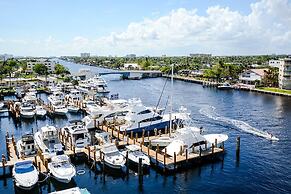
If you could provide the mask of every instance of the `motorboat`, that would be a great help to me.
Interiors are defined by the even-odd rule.
[[[76,170],[74,166],[70,163],[70,160],[68,156],[63,154],[64,155],[57,155],[52,157],[50,163],[48,163],[48,168],[50,172],[50,173],[54,178],[60,182],[65,183],[69,183],[71,180],[76,174]]]
[[[22,102],[26,102],[32,104],[36,104],[38,99],[36,95],[36,92],[34,91],[29,91],[31,92],[27,92],[24,96],[22,100]]]
[[[47,113],[47,111],[41,106],[36,106],[35,113],[37,117],[44,117]]]
[[[217,139],[217,143],[219,144],[227,140],[228,136],[225,134],[216,134],[202,135],[196,131],[192,131],[191,128],[181,128],[179,132],[179,136],[178,134],[171,143],[164,149],[163,150],[164,153],[166,148],[167,154],[174,157],[174,153],[179,154],[180,154],[184,153],[184,149],[190,149],[190,147],[192,151],[199,151],[201,146],[202,150],[206,150],[204,149],[210,149],[212,144],[215,143],[215,139]],[[205,144],[207,145],[205,148]]]
[[[34,140],[34,135],[32,134],[26,134],[22,136],[20,140],[17,141],[16,145],[19,157],[24,156],[29,156],[33,155],[37,153],[37,151]]]
[[[125,158],[126,157],[126,153],[128,150],[128,157],[130,164],[131,164],[135,167],[138,167],[140,157],[142,160],[142,166],[145,170],[149,168],[150,166],[150,158],[145,154],[141,151],[140,150],[140,146],[136,145],[129,145],[127,146],[126,147],[126,151],[123,151],[122,154]]]
[[[226,82],[221,85],[217,86],[218,89],[225,90],[229,90],[234,88],[228,83]]]
[[[58,151],[62,150],[62,146],[63,147],[59,140],[58,136],[58,132],[56,128],[53,126],[47,126],[49,125],[42,127],[41,128],[38,132],[35,133],[34,137],[36,145],[41,151],[45,154],[53,155],[54,154]]]
[[[85,126],[83,122],[79,120],[72,120],[74,121],[70,121],[70,124],[62,128],[61,131],[61,132],[66,134],[65,135],[70,137],[72,142],[72,147],[73,145],[76,149],[76,152],[82,152],[85,147],[89,145],[91,140],[90,135],[87,128]]]
[[[20,114],[22,118],[29,118],[29,119],[34,117],[35,115],[35,106],[32,104],[25,102],[23,102],[20,107]]]
[[[57,91],[55,92],[48,97],[49,103],[50,107],[51,105],[52,110],[55,115],[66,115],[68,111],[68,110],[65,105],[64,103],[65,97],[64,93],[59,91]]]
[[[110,136],[108,132],[100,131],[102,132],[96,132],[95,134],[95,138],[97,142],[97,145],[103,145],[109,143],[110,139]]]
[[[78,89],[84,93],[93,93],[97,95],[95,96],[102,97],[106,97],[109,93],[110,92],[107,88],[107,84],[105,80],[102,78],[98,76],[96,76],[91,78],[90,78],[86,80],[82,81],[79,82]]]
[[[109,144],[105,144],[100,148],[101,152],[104,157],[104,161],[106,166],[112,169],[117,170],[121,170],[124,172],[126,169],[126,164],[125,166],[126,160],[124,156],[123,156],[114,143],[107,143]],[[96,152],[96,155],[100,155],[100,151],[98,149]]]
[[[70,90],[69,94],[66,95],[67,100],[71,102],[73,102],[83,100],[83,97],[81,91],[74,89],[72,90]]]
[[[0,109],[3,109],[5,105],[3,102],[0,102]]]
[[[59,191],[57,191],[49,193],[50,194],[90,194],[90,193],[86,188],[80,189],[79,187],[75,187],[73,188],[67,189]]]
[[[39,174],[37,170],[33,164],[32,161],[18,161],[20,162],[16,162],[13,167],[12,174],[13,177],[15,182],[15,185],[20,188],[25,190],[29,190],[33,188],[38,182],[38,174]]]
[[[149,108],[144,106],[142,103],[136,103],[132,108],[130,112],[124,117],[125,121],[125,125],[121,125],[120,131],[124,132],[125,130],[128,132],[140,133],[144,131],[153,131],[156,129],[161,129],[170,128],[170,122],[172,119],[172,123],[177,126],[181,124],[184,120],[188,118],[188,113],[176,113],[161,115]]]
[[[70,104],[67,106],[68,112],[74,113],[77,113],[80,109],[80,108],[72,104]]]
[[[184,128],[188,128],[186,129],[193,131],[191,132],[201,133],[201,128],[199,128],[192,126],[184,126],[183,128],[179,128],[174,131],[172,131],[170,135],[161,136],[151,140],[151,145],[155,147],[158,145],[160,146],[158,147],[165,147],[169,145],[175,138],[176,137],[180,134],[180,130],[184,131]],[[145,142],[149,143],[146,139]]]

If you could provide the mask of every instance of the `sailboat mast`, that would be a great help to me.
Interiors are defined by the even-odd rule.
[[[172,128],[173,127],[172,124],[172,119],[173,103],[173,82],[174,68],[174,64],[171,64],[171,82],[170,97],[170,113],[169,117],[170,121],[170,127],[169,134],[171,134]]]

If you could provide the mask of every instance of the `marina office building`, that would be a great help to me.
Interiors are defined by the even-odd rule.
[[[287,89],[291,90],[291,58],[284,58],[286,59],[281,59],[281,62],[279,70],[279,87],[282,89]]]

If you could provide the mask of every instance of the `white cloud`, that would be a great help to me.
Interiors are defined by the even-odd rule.
[[[108,35],[94,39],[89,39],[85,37],[79,36],[74,37],[71,41],[63,42],[57,40],[51,36],[44,40],[36,41],[26,45],[30,47],[37,46],[37,50],[29,49],[32,53],[35,52],[50,55],[78,54],[85,51],[101,55],[116,54],[123,55],[129,53],[136,53],[141,55],[148,54],[152,55],[171,54],[182,54],[186,55],[192,52],[207,52],[220,55],[239,54],[259,54],[282,53],[291,53],[291,6],[288,0],[262,0],[250,5],[251,13],[246,15],[226,7],[217,6],[209,7],[206,11],[206,15],[198,15],[195,9],[189,10],[182,8],[174,10],[167,15],[154,19],[147,18],[140,22],[130,23],[123,32],[113,32]]]

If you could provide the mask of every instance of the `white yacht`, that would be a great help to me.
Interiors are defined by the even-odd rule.
[[[52,108],[53,113],[57,115],[66,115],[68,111],[68,110],[65,105],[64,103],[65,97],[64,93],[59,91],[57,91],[55,92],[48,97],[48,98],[50,105]]]
[[[150,166],[150,158],[145,154],[141,151],[140,150],[140,146],[136,145],[129,145],[125,147],[128,152],[128,157],[130,164],[131,164],[135,167],[138,167],[140,157],[142,160],[142,165],[145,170],[149,168]],[[126,151],[124,151],[123,150],[122,155],[126,157]]]
[[[228,83],[226,82],[221,85],[217,86],[218,89],[225,90],[229,90],[234,88]]]
[[[20,114],[22,118],[33,118],[35,114],[35,106],[32,104],[25,102],[23,102],[20,107]]]
[[[20,140],[18,140],[16,144],[19,157],[24,156],[29,156],[33,155],[37,153],[37,150],[35,146],[34,138],[33,134],[25,134],[27,135],[23,135]]]
[[[38,132],[35,133],[34,137],[36,145],[43,153],[48,154],[54,154],[62,149],[62,145],[59,140],[58,136],[58,132],[56,128],[53,126],[47,126],[49,125],[42,127],[41,128]]]
[[[36,104],[38,99],[37,100],[36,92],[32,91],[31,91],[27,93],[26,93],[22,100],[22,102],[26,102],[32,104]]]
[[[37,117],[44,117],[47,113],[47,111],[41,106],[36,106],[35,113]]]
[[[84,93],[90,93],[94,92],[96,95],[97,96],[106,96],[108,95],[110,91],[107,89],[107,85],[106,81],[102,78],[98,76],[94,76],[96,77],[90,78],[88,79],[80,82],[78,88],[78,89]]]
[[[32,161],[20,161],[15,163],[12,171],[12,175],[14,179],[15,183],[16,186],[20,188],[25,190],[29,190],[33,188],[38,182],[38,174],[39,174],[37,170],[33,164]]]
[[[70,104],[67,106],[68,112],[75,113],[76,113],[81,109],[73,104]]]
[[[69,94],[66,95],[66,98],[69,100],[67,101],[71,101],[71,102],[83,100],[83,97],[81,91],[74,89],[72,90],[70,90]]]
[[[219,144],[227,140],[228,136],[225,134],[214,134],[206,135],[204,136],[199,133],[196,132],[198,131],[192,131],[191,128],[181,128],[179,132],[179,136],[178,134],[171,143],[166,147],[167,151],[167,155],[174,156],[174,153],[179,154],[181,154],[181,151],[184,152],[184,150],[181,150],[181,146],[183,149],[188,148],[195,151],[199,151],[199,147],[200,145],[203,150],[205,150],[205,143],[207,143],[207,149],[211,149],[212,143],[215,143],[215,139],[217,139],[217,143]],[[165,150],[166,149],[162,150],[165,151]]]
[[[70,163],[70,160],[68,156],[63,154],[64,155],[57,155],[52,157],[50,163],[48,163],[48,168],[50,172],[50,173],[54,178],[60,182],[65,183],[69,183],[71,180],[76,174],[76,170],[74,166]]]
[[[125,166],[126,161],[125,157],[122,155],[120,151],[119,151],[114,143],[110,143],[108,144],[104,144],[101,148],[101,152],[104,156],[104,161],[106,166],[112,169],[125,171],[126,169],[126,164]],[[96,155],[100,157],[100,153],[98,149],[96,152]]]
[[[73,120],[75,121],[70,121],[70,125],[66,126],[61,129],[62,133],[65,133],[66,136],[70,136],[70,137],[72,141],[72,146],[75,146],[76,150],[76,152],[82,152],[85,147],[89,145],[91,140],[90,135],[87,128],[85,126],[83,122],[78,120]]]
[[[121,126],[121,131],[125,131],[129,132],[133,131],[135,133],[139,133],[143,131],[143,130],[148,131],[152,131],[155,129],[163,129],[167,128],[169,129],[170,122],[170,118],[172,119],[172,123],[178,125],[188,118],[189,113],[174,113],[170,116],[169,114],[163,115],[161,115],[154,111],[150,108],[146,107],[141,103],[136,103],[132,108],[130,112],[125,116],[125,124]]]

